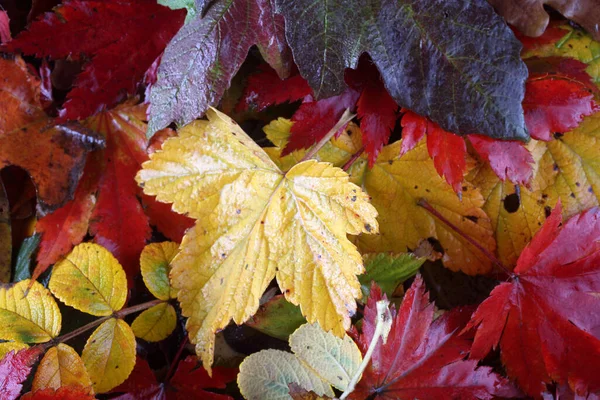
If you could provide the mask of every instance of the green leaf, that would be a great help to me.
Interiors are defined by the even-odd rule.
[[[390,297],[398,285],[416,274],[421,265],[425,262],[425,258],[419,258],[410,253],[395,254],[391,253],[375,253],[373,254],[367,254],[363,256],[366,271],[367,272],[359,277],[364,300],[370,295],[371,282],[375,281],[386,295]]]
[[[299,307],[285,300],[284,295],[279,295],[274,297],[260,307],[258,311],[246,324],[255,329],[270,336],[284,340],[288,340],[289,336],[302,325],[306,323],[306,319],[302,315],[301,311]]]
[[[41,236],[40,234],[35,234],[25,239],[24,240],[20,248],[17,258],[15,270],[15,275],[13,279],[14,282],[18,282],[22,280],[31,278],[31,274],[30,267],[31,259],[33,255],[36,251],[38,247],[40,242]]]
[[[461,0],[451,1],[427,0],[274,0],[278,11],[284,15],[286,36],[301,74],[310,84],[318,98],[329,97],[340,93],[345,89],[344,68],[355,68],[361,53],[368,52],[382,75],[386,88],[399,105],[431,118],[446,130],[462,134],[479,133],[495,138],[528,140],[522,107],[527,70],[520,57],[521,45],[503,20],[485,0]]]
[[[187,24],[195,17],[197,12],[195,2],[194,0],[158,0],[158,4],[169,7],[174,10],[181,9],[185,8],[187,10],[187,14],[185,22]]]

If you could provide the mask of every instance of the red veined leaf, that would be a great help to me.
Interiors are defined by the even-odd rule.
[[[500,284],[478,308],[465,330],[477,329],[470,358],[481,359],[492,349],[498,347],[508,375],[516,380],[521,388],[529,395],[540,398],[548,383],[568,384],[573,391],[579,395],[600,390],[600,382],[597,372],[600,367],[600,312],[600,299],[597,295],[600,290],[600,208],[594,208],[572,217],[560,228],[562,207],[559,202],[548,219],[522,253],[510,281]]]
[[[304,102],[292,117],[293,123],[289,140],[281,155],[286,155],[296,150],[310,147],[324,137],[327,133],[338,121],[347,108],[353,109],[361,93],[349,87],[340,95],[316,101]]]
[[[87,233],[90,219],[95,203],[95,195],[98,185],[99,171],[98,167],[99,161],[98,152],[90,155],[82,177],[75,192],[74,199],[52,213],[38,220],[36,224],[36,231],[42,235],[37,256],[37,264],[32,275],[32,283],[49,267],[70,251],[73,247],[81,242]]]
[[[514,183],[527,185],[532,176],[532,165],[534,161],[530,152],[524,146],[522,142],[516,141],[505,141],[495,140],[485,136],[484,135],[468,135],[469,140],[478,154],[487,162],[498,177],[503,181],[507,179]]]
[[[469,338],[458,336],[458,330],[467,322],[466,313],[459,311],[446,313],[434,321],[434,306],[430,301],[421,277],[417,276],[412,286],[407,292],[394,320],[385,345],[381,341],[373,353],[371,362],[367,368],[355,391],[350,395],[350,399],[396,399],[400,398],[437,399],[453,398],[468,399],[490,399],[496,396],[512,397],[520,394],[506,379],[494,373],[490,367],[477,367],[477,362],[473,360],[463,360],[471,345]],[[364,313],[362,333],[359,337],[359,343],[363,353],[367,349],[374,333],[376,322],[376,302],[385,297],[377,286],[373,285]]]
[[[348,85],[361,93],[357,103],[357,115],[360,121],[360,125],[365,146],[365,150],[369,157],[369,167],[373,166],[382,147],[388,143],[391,132],[394,128],[398,116],[397,112],[399,108],[395,101],[389,94],[386,89],[376,66],[364,55],[359,61],[358,68],[355,70],[350,69],[346,71],[345,78]]]
[[[526,124],[532,138],[547,141],[551,140],[554,132],[563,133],[577,127],[584,117],[590,115],[598,109],[590,90],[582,83],[553,78],[542,78],[538,79],[529,79],[526,84],[526,92],[523,104]]]
[[[113,393],[124,392],[121,396],[114,398],[121,400],[188,400],[192,399],[225,400],[232,399],[229,396],[212,392],[204,389],[222,389],[237,376],[238,370],[218,367],[213,368],[213,376],[209,377],[206,371],[199,365],[196,356],[190,356],[179,362],[177,369],[173,376],[169,378],[167,382],[158,382],[147,361],[138,357],[133,371],[129,377],[123,384],[112,390]]]
[[[312,90],[305,79],[295,70],[288,79],[281,79],[276,71],[268,65],[264,64],[258,68],[258,72],[249,76],[248,81],[241,98],[236,107],[238,112],[245,111],[252,107],[258,111],[262,111],[269,106],[286,102],[292,102],[300,100],[312,94]]]
[[[112,110],[104,112],[88,120],[87,125],[92,129],[101,133],[106,137],[107,145],[104,155],[103,172],[99,182],[97,202],[92,214],[89,232],[94,235],[97,243],[107,248],[122,264],[129,278],[129,284],[139,270],[139,256],[151,234],[148,218],[144,213],[138,197],[140,190],[134,178],[142,163],[148,159],[146,151],[146,125],[144,121],[146,113],[146,106],[126,103]]]
[[[30,392],[21,397],[22,400],[94,400],[95,396],[91,394],[89,388],[78,386],[64,386],[57,389],[49,388],[38,390],[34,392]]]
[[[77,78],[74,89],[70,91],[63,109],[60,113],[61,120],[82,119],[96,113],[106,106],[111,107],[123,98],[123,93],[132,94],[146,71],[163,51],[165,47],[183,23],[186,11],[180,10],[175,11],[159,5],[153,0],[120,0],[112,1],[86,0],[66,0],[52,13],[47,13],[31,24],[28,31],[24,32],[5,46],[4,51],[21,51],[28,54],[55,59],[70,57],[76,60],[82,60],[84,54],[92,59]]]
[[[10,400],[18,398],[22,388],[22,384],[27,378],[32,369],[32,365],[35,363],[42,352],[41,348],[36,346],[31,348],[22,350],[18,352],[12,351],[8,353],[5,357],[0,360],[0,391],[3,400]]]

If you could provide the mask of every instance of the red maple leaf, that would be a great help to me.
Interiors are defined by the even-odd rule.
[[[546,389],[546,383],[568,384],[578,395],[600,390],[600,378],[598,374],[600,367],[600,299],[597,295],[600,290],[600,208],[594,208],[572,217],[561,227],[561,206],[559,202],[544,225],[521,254],[510,280],[497,286],[486,300],[479,306],[465,330],[477,329],[470,357],[476,360],[486,356],[490,350],[499,346],[502,361],[509,376],[515,379],[527,394],[539,398]]]
[[[32,365],[35,363],[42,352],[41,348],[36,346],[31,348],[22,350],[18,352],[11,351],[0,360],[0,392],[3,400],[10,400],[18,398],[22,388],[22,384],[27,378],[32,369]]]
[[[126,381],[111,392],[126,392],[114,399],[123,400],[186,400],[195,399],[222,400],[233,399],[229,396],[204,390],[209,388],[222,389],[237,376],[237,369],[222,368],[218,367],[213,368],[213,377],[209,377],[204,368],[198,366],[198,362],[196,356],[188,356],[187,358],[179,362],[175,374],[164,382],[158,382],[153,372],[145,359],[138,357],[133,371]]]
[[[57,389],[50,388],[42,389],[32,392],[30,392],[21,397],[21,400],[94,400],[95,398],[93,394],[91,394],[89,388],[85,388],[80,386],[64,386]]]
[[[468,135],[468,139],[477,153],[487,162],[498,177],[503,181],[507,179],[514,183],[526,185],[530,180],[532,176],[532,165],[534,161],[532,155],[524,146],[522,142],[516,141],[500,141],[481,135],[473,135]]]
[[[477,367],[477,361],[464,359],[469,350],[471,343],[469,339],[457,333],[469,317],[466,310],[457,310],[446,313],[434,321],[435,306],[429,301],[422,278],[418,276],[412,286],[407,292],[394,320],[386,344],[379,344],[373,353],[372,359],[356,389],[350,396],[351,399],[427,399],[489,399],[495,396],[512,397],[520,394],[506,379],[496,374],[488,367]],[[372,339],[377,318],[376,302],[385,297],[377,286],[373,285],[364,313],[362,333],[357,340],[364,354]]]
[[[551,77],[531,77],[526,84],[526,92],[523,103],[526,125],[532,138],[547,141],[552,140],[553,133],[563,133],[577,127],[584,117],[593,114],[598,108],[594,100],[594,95],[586,85],[580,82]]]
[[[105,106],[112,107],[122,99],[124,94],[132,94],[138,82],[142,80],[146,71],[163,51],[165,47],[183,23],[186,11],[180,10],[174,11],[159,5],[153,0],[66,0],[52,13],[47,13],[31,24],[28,31],[22,33],[3,47],[4,51],[20,51],[40,57],[49,57],[56,59],[69,57],[75,60],[85,61],[89,56],[91,59],[77,79],[60,114],[61,120],[82,119],[102,110]]]

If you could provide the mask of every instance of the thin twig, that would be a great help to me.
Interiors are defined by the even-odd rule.
[[[154,300],[148,302],[129,307],[116,312],[109,316],[106,316],[93,321],[64,335],[58,337],[44,344],[43,347],[44,351],[53,346],[59,343],[63,343],[79,335],[100,325],[104,322],[112,318],[122,318],[130,314],[145,310],[155,305],[157,305],[163,302],[163,300]]]
[[[363,147],[353,154],[351,158],[346,162],[342,168],[343,170],[347,172],[351,167],[356,160],[362,155],[365,149],[364,145]]]
[[[456,232],[471,244],[479,250],[495,265],[510,276],[513,276],[513,272],[508,269],[507,267],[490,252],[480,244],[447,219],[440,213],[436,210],[424,199],[420,199],[417,204],[422,207],[449,227]]]
[[[350,109],[346,109],[342,116],[333,128],[316,144],[307,152],[300,162],[302,162],[313,158],[318,151],[328,142],[329,142],[334,135],[343,127],[355,117],[355,114],[350,113]]]

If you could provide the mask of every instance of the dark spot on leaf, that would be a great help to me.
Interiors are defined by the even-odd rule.
[[[467,186],[463,186],[462,189],[463,192],[465,192],[469,189],[468,188]]]
[[[578,182],[577,182],[574,184],[578,187],[579,187],[582,185]]]
[[[394,161],[395,160],[389,160],[388,163],[390,165],[392,165]]]
[[[477,223],[478,221],[478,217],[474,216],[468,216],[464,217],[466,218],[472,221],[472,222]]]
[[[564,134],[559,132],[555,132],[553,135],[554,138],[558,140],[560,140],[564,135]]]
[[[239,209],[237,209],[236,212],[238,215],[241,214],[241,210]]]
[[[357,200],[357,196],[353,196],[351,199],[352,202],[355,202]]]
[[[588,189],[589,194],[590,193],[593,193],[593,189],[591,185]]]
[[[548,218],[551,214],[552,210],[550,206],[545,206],[544,209],[545,217]]]
[[[504,200],[504,207],[506,211],[510,213],[514,213],[517,212],[520,206],[520,199],[517,193],[513,193],[513,194],[506,196]]]
[[[559,169],[558,165],[555,163],[553,165],[553,169],[554,171],[558,171]]]
[[[572,192],[570,194],[571,199],[572,198],[576,198],[575,194]]]
[[[416,185],[415,184],[414,189],[418,189],[418,185]]]
[[[365,224],[364,227],[366,231],[370,233],[372,230],[372,228],[370,224]]]

